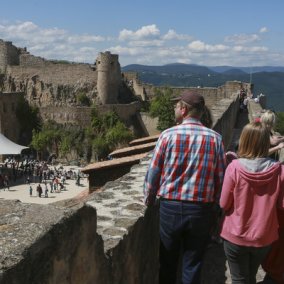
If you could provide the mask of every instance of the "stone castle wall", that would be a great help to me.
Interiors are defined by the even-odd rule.
[[[13,43],[11,42],[4,41],[0,39],[0,73],[4,73],[8,65],[15,65],[19,64],[19,49],[11,44]]]
[[[103,104],[113,104],[117,103],[118,91],[121,84],[122,77],[121,76],[121,72],[120,65],[118,61],[118,55],[108,52],[104,52],[99,54],[96,62],[96,66],[98,75],[98,79],[97,84],[98,93]]]
[[[16,110],[18,102],[20,97],[25,95],[22,93],[1,93],[0,91],[0,133],[4,134],[5,136],[11,140],[16,143],[19,137],[19,124],[16,115]]]
[[[19,65],[23,67],[33,67],[31,66],[43,68],[44,67],[47,65],[48,65],[48,61],[47,61],[43,58],[32,55],[28,53],[23,53],[25,54],[20,54],[19,59]]]
[[[124,79],[125,79],[129,86],[133,88],[135,95],[141,97],[141,98],[144,102],[147,98],[146,99],[146,94],[144,86],[146,84],[141,83],[139,79],[138,80],[138,76],[137,72],[123,72]]]
[[[91,67],[89,64],[77,64],[49,63],[45,62],[44,67],[40,65],[16,66],[9,66],[7,69],[7,75],[19,80],[25,80],[37,76],[42,81],[47,84],[62,85],[74,85],[78,82],[87,82],[95,84],[97,83],[97,75],[95,71]]]
[[[0,237],[4,253],[0,255],[0,282],[4,284],[13,283],[37,283],[39,278],[41,283],[79,283],[94,283],[107,284],[116,283],[130,284],[135,283],[139,284],[158,283],[159,226],[158,207],[146,208],[143,203],[143,183],[151,156],[149,155],[141,160],[140,164],[132,167],[129,173],[125,175],[118,180],[109,182],[98,191],[90,195],[85,203],[73,209],[60,209],[59,207],[22,204],[14,201],[0,201],[2,224],[6,224],[5,230],[0,230]],[[206,253],[202,283],[231,283],[222,244],[211,244]],[[219,101],[213,114],[215,122],[214,129],[218,130],[223,136],[232,129],[236,119],[235,115],[239,109],[238,96],[227,98]],[[231,115],[225,111],[230,111]]]
[[[237,81],[228,81],[223,85],[216,88],[212,87],[206,87],[202,88],[196,87],[170,87],[173,92],[173,96],[179,96],[183,91],[188,90],[195,91],[199,93],[204,96],[205,100],[207,106],[210,107],[217,103],[220,99],[227,98],[239,91],[242,88],[249,93],[252,87],[251,84]],[[143,83],[139,80],[137,72],[124,72],[123,75],[127,82],[131,82],[131,86],[132,86],[135,94],[139,96],[144,100],[154,97],[156,88],[162,90],[167,87],[160,86],[158,87],[151,84],[147,84]]]
[[[91,121],[91,108],[89,107],[83,107],[51,106],[45,106],[47,107],[42,107],[40,111],[41,116],[44,121],[51,120],[52,120],[60,124],[67,124],[67,123],[81,126],[83,127],[87,125],[90,125]]]
[[[74,107],[60,106],[56,107],[52,106],[48,106],[46,107],[42,107],[40,111],[43,120],[53,120],[61,124],[66,124],[68,123],[81,126],[82,127],[86,127],[86,125],[90,125],[91,121],[91,115],[92,107]],[[101,105],[97,107],[98,113],[105,113],[111,111],[115,111],[122,120],[126,123],[131,123],[130,118],[138,112],[140,108],[140,104],[136,102],[129,104]]]

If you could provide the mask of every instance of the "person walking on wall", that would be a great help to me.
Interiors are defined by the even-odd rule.
[[[262,124],[264,126],[269,130],[270,134],[270,144],[269,153],[270,157],[276,160],[279,160],[279,152],[283,147],[284,149],[284,136],[278,135],[275,133],[274,129],[276,122],[276,116],[274,112],[270,110],[266,110],[260,117],[260,121]]]
[[[219,195],[223,179],[225,167],[225,155],[221,135],[201,124],[200,118],[204,110],[204,98],[200,94],[186,91],[181,95],[175,109],[176,121],[180,124],[164,131],[160,136],[156,145],[144,182],[144,199],[147,206],[155,205],[156,196],[160,196],[160,264],[159,279],[160,283],[176,283],[180,250],[182,249],[182,283],[201,283],[201,269],[205,250],[210,239],[210,232],[214,223],[213,217],[214,202],[218,202]]]
[[[224,250],[228,261],[232,279],[232,283],[238,283],[249,284],[256,283],[256,275],[259,267],[269,250],[272,243],[278,239],[278,230],[277,207],[284,208],[284,166],[278,162],[268,157],[270,142],[269,130],[260,123],[252,123],[245,126],[240,136],[238,154],[238,159],[234,159],[227,167],[221,194],[220,205],[224,212],[224,219],[221,231],[221,236],[224,240]]]

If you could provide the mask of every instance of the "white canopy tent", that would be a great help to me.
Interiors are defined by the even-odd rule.
[[[17,155],[22,153],[20,152],[24,149],[27,149],[28,147],[20,145],[17,144],[13,142],[6,137],[2,134],[0,132],[0,155]]]

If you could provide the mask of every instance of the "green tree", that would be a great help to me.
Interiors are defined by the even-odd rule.
[[[65,157],[68,162],[67,154],[70,152],[72,144],[71,138],[72,137],[68,135],[67,137],[67,135],[63,137],[60,142],[59,147],[59,151],[60,155]]]
[[[89,139],[93,139],[92,146],[93,144],[93,150],[96,154],[98,159],[105,158],[109,152],[113,150],[118,146],[126,143],[130,141],[133,137],[132,133],[121,121],[119,117],[115,111],[110,111],[106,113],[99,115],[99,114],[95,106],[92,108],[91,119],[91,124],[92,128],[87,129],[85,132],[88,138]]]
[[[45,133],[43,132],[37,132],[34,130],[33,129],[32,140],[30,144],[31,147],[36,150],[38,158],[42,156],[42,152],[46,149],[49,143],[48,139]]]
[[[107,131],[105,135],[106,141],[111,145],[109,146],[114,146],[120,144],[125,144],[131,140],[132,138],[133,140],[133,135],[131,131],[128,129],[126,127],[122,122],[118,121],[115,126],[114,126]]]
[[[109,144],[105,139],[104,137],[100,136],[99,136],[94,139],[92,144],[94,152],[95,152],[98,160],[104,159],[108,154],[110,152],[110,148]]]
[[[23,96],[21,97],[20,97],[17,103],[16,112],[16,116],[19,123],[20,137],[20,143],[27,145],[29,144],[32,138],[33,134],[33,130],[38,131],[40,130],[42,123],[39,114],[39,109],[36,107],[30,106],[24,96]]]
[[[164,91],[158,90],[156,91],[154,99],[151,101],[150,108],[150,115],[153,117],[158,117],[158,122],[157,129],[161,131],[173,126],[175,123],[174,109],[174,105],[172,101],[173,96],[172,95],[172,90],[168,88],[167,87]]]

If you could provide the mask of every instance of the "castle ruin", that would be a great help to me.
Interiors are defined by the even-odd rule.
[[[121,72],[120,65],[118,61],[118,55],[109,53],[108,51],[104,53],[99,53],[98,57],[96,61],[97,75],[97,88],[100,99],[103,104],[117,104],[118,92],[119,88],[122,82],[121,79]]]
[[[142,187],[150,156],[141,160],[139,165],[133,166],[129,172],[118,180],[107,182],[100,191],[90,195],[86,201],[70,208],[53,205],[42,206],[33,204],[26,204],[16,201],[0,200],[0,214],[1,218],[0,231],[0,282],[4,284],[17,283],[64,283],[68,284],[95,283],[107,284],[158,283],[158,258],[159,248],[158,225],[158,208],[146,208],[142,201]],[[1,133],[9,124],[10,116],[16,106],[17,96],[25,95],[30,104],[39,106],[44,119],[51,118],[61,123],[71,122],[84,125],[88,123],[89,108],[76,105],[76,95],[82,91],[104,110],[116,107],[126,120],[139,112],[139,103],[118,104],[123,87],[118,60],[118,56],[113,56],[109,53],[100,54],[94,67],[88,64],[80,64],[53,62],[28,54],[24,49],[18,49],[8,42],[0,41],[0,109]],[[207,88],[197,89],[204,95],[206,103],[211,107],[214,123],[213,128],[223,136],[226,147],[230,144],[233,130],[239,110],[238,92],[242,87],[249,93],[251,87],[250,83],[229,82],[217,88]],[[230,283],[226,262],[220,243],[208,248],[203,275],[203,283]],[[124,80],[132,80],[132,86],[136,95],[147,97],[153,94],[154,86],[142,84],[134,74],[125,74]],[[178,94],[183,88],[175,88],[173,93]],[[107,85],[109,77],[112,84]],[[12,128],[17,128],[16,121]],[[253,113],[250,106],[251,118]]]
[[[152,133],[155,124],[154,120],[145,114],[140,114],[140,101],[149,99],[154,96],[156,86],[140,82],[137,73],[129,72],[122,73],[117,55],[107,51],[99,53],[94,65],[61,61],[53,61],[32,55],[24,48],[18,48],[11,43],[0,39],[0,93],[5,94],[5,97],[10,97],[15,106],[17,96],[24,96],[30,105],[38,107],[43,121],[52,120],[61,124],[71,124],[84,127],[90,123],[91,107],[83,106],[77,101],[80,95],[87,96],[91,103],[96,105],[99,112],[105,112],[114,109],[128,127],[132,128],[135,134],[140,137]],[[242,87],[249,91],[251,85],[238,82],[227,82],[226,84],[217,88],[172,88],[175,96],[185,89],[195,89],[204,96],[206,104],[210,107],[223,98],[228,98]],[[17,133],[9,133],[4,126],[11,116],[16,116],[10,110],[6,115],[0,112],[2,129],[13,141],[17,142]],[[0,96],[0,104],[4,105],[4,96]],[[17,129],[17,123],[15,119],[13,129]],[[10,96],[7,94],[15,94]]]

